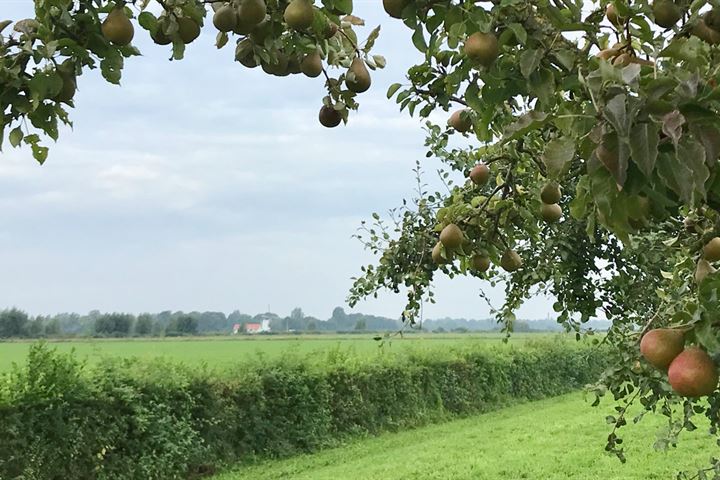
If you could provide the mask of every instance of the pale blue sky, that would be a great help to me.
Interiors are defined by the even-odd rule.
[[[327,319],[335,306],[343,304],[353,276],[372,258],[351,235],[373,211],[385,211],[412,194],[414,161],[420,158],[432,182],[438,161],[424,158],[422,125],[384,98],[389,84],[403,80],[406,69],[420,58],[410,40],[411,32],[384,14],[379,0],[355,1],[357,15],[366,19],[370,27],[380,24],[384,27],[375,50],[388,58],[388,69],[373,73],[373,88],[360,98],[361,108],[346,127],[326,130],[316,120],[323,92],[323,80],[297,76],[278,78],[265,75],[260,69],[249,70],[234,62],[231,46],[217,52],[211,27],[188,48],[184,62],[168,62],[168,47],[156,47],[138,27],[135,42],[145,56],[127,60],[122,88],[105,83],[96,70],[85,73],[79,80],[73,131],[64,130],[43,168],[34,162],[28,149],[6,149],[0,157],[0,307],[16,305],[33,313],[92,310],[115,311],[207,310],[257,312],[270,308],[282,315],[299,305],[308,314]],[[476,292],[487,285],[474,279],[438,280],[438,304],[426,307],[426,316],[487,317],[489,309]],[[388,294],[357,306],[358,311],[396,317],[401,313],[404,296]],[[16,20],[33,15],[31,0],[2,0],[1,17]],[[520,311],[522,317],[543,318],[552,310],[547,299],[535,299]],[[503,299],[501,289],[489,293],[497,304]]]

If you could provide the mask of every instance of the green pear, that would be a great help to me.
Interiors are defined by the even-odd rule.
[[[371,78],[364,61],[357,56],[352,62],[348,70],[348,74],[346,78],[346,84],[349,90],[358,93],[362,93],[368,90],[371,85]]]
[[[300,64],[300,68],[303,74],[309,77],[314,78],[320,75],[323,70],[322,59],[318,51],[312,53],[305,56]]]
[[[486,67],[492,66],[499,54],[499,49],[497,37],[491,33],[476,32],[467,38],[464,45],[464,51],[468,58]]]
[[[333,128],[338,126],[342,121],[342,117],[339,112],[332,107],[331,106],[323,105],[320,110],[319,115],[319,120],[322,125],[328,128]]]
[[[383,6],[386,12],[389,15],[394,18],[400,19],[402,12],[406,6],[410,3],[410,0],[383,0]]]
[[[230,32],[236,27],[238,19],[236,10],[231,5],[224,5],[215,12],[213,18],[213,25],[221,32]]]
[[[116,7],[111,11],[103,22],[101,28],[103,36],[112,43],[121,46],[129,45],[134,37],[134,28],[132,23],[125,12],[124,7]]]
[[[178,27],[178,32],[180,37],[184,44],[188,44],[192,42],[199,37],[200,33],[200,28],[199,24],[192,19],[188,17],[180,17],[177,19]]]
[[[292,0],[285,9],[283,17],[288,26],[296,30],[305,30],[311,26],[313,22],[314,16],[313,3],[309,0]]]

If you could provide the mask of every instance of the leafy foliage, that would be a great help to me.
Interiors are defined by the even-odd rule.
[[[536,399],[571,391],[595,379],[604,366],[604,352],[600,349],[549,341],[520,349],[448,351],[442,354],[416,354],[405,357],[383,356],[367,362],[337,351],[303,361],[293,358],[271,362],[243,365],[239,370],[220,375],[188,369],[168,363],[146,364],[129,360],[109,362],[90,369],[69,355],[58,354],[41,344],[33,346],[26,365],[0,378],[0,435],[4,440],[0,455],[0,477],[9,479],[26,478],[170,479],[211,472],[226,462],[310,451],[353,436],[424,424],[447,416],[485,411],[526,399]]]
[[[422,182],[420,165],[416,170],[419,188],[414,199],[391,213],[389,222],[379,216],[358,235],[368,248],[382,256],[378,264],[364,267],[350,294],[351,305],[383,288],[408,292],[407,323],[416,323],[424,301],[434,302],[431,285],[436,275],[472,275],[496,284],[506,282],[506,300],[492,311],[507,331],[512,332],[516,308],[537,291],[554,294],[558,322],[580,335],[582,324],[599,314],[614,322],[605,342],[614,346],[613,365],[595,391],[600,396],[610,392],[620,403],[607,448],[623,459],[622,441],[615,433],[624,423],[625,404],[640,401],[646,409],[670,416],[669,432],[657,446],[672,445],[681,430],[692,427],[692,415],[705,414],[711,421],[714,435],[720,425],[717,408],[720,397],[716,390],[708,402],[674,395],[663,373],[654,371],[641,359],[638,344],[644,331],[663,326],[685,330],[688,344],[696,344],[715,355],[719,354],[717,303],[719,281],[701,247],[720,234],[720,206],[718,199],[720,128],[717,77],[719,35],[713,28],[720,11],[714,1],[672,2],[667,12],[651,2],[553,0],[540,2],[405,2],[401,20],[412,30],[412,42],[425,56],[425,61],[409,69],[406,84],[394,84],[387,93],[402,109],[422,118],[457,107],[468,110],[473,127],[463,139],[456,128],[427,122],[427,156],[440,159],[447,192],[429,192]],[[552,181],[560,185],[563,217],[557,224],[543,220],[542,189]],[[473,61],[471,40],[476,31],[497,36],[497,58],[493,63]],[[466,240],[460,249],[447,248],[437,234],[450,224],[460,227]],[[492,169],[488,183],[455,183],[456,173],[466,176],[480,162]],[[486,271],[473,268],[472,257],[487,254],[495,265]],[[503,268],[514,251],[522,258],[522,268]],[[671,415],[672,406],[682,404],[685,417],[678,420]],[[441,261],[430,254],[434,247],[443,250]],[[698,476],[719,471],[719,463]]]
[[[185,46],[199,36],[211,3],[217,9],[224,3],[202,0],[35,0],[35,18],[13,22],[9,20],[0,23],[0,150],[6,137],[13,148],[29,144],[36,160],[42,164],[48,158],[48,148],[42,144],[42,134],[57,141],[59,124],[72,125],[67,108],[75,106],[73,100],[79,76],[89,69],[99,69],[104,79],[113,84],[120,84],[125,60],[141,53],[130,43],[113,43],[102,28],[112,12],[121,9],[123,16],[136,22],[158,45],[170,45],[172,60],[184,58]],[[235,32],[218,32],[217,48],[225,48],[231,37],[236,39],[235,60],[248,68],[262,67],[268,74],[283,76],[301,72],[301,64],[305,56],[319,52],[328,67],[348,69],[355,58],[360,59],[372,70],[385,67],[385,58],[370,54],[380,31],[379,27],[370,32],[365,42],[360,43],[355,29],[365,24],[363,20],[352,15],[352,0],[323,0],[321,7],[313,7],[313,23],[308,29],[298,30],[290,28],[282,17],[288,4],[287,0],[258,0],[265,10],[262,22],[246,30],[237,27]],[[333,109],[346,121],[350,110],[357,110],[356,93],[345,84],[355,79],[349,69],[333,79],[326,68],[322,68],[328,93],[322,104]],[[228,2],[242,17],[242,9],[249,0],[233,0]]]

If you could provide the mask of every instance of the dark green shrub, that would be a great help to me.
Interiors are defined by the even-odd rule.
[[[544,342],[521,348],[479,349],[383,356],[367,360],[334,352],[322,358],[291,359],[244,365],[235,372],[218,373],[183,367],[172,363],[125,360],[108,361],[90,368],[68,355],[58,354],[41,344],[33,346],[26,366],[0,378],[0,479],[171,479],[212,472],[219,465],[261,457],[283,456],[327,446],[349,437],[411,427],[453,416],[486,411],[517,401],[566,393],[596,379],[604,365],[604,352],[565,342]]]

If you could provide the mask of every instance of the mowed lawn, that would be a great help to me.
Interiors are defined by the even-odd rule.
[[[624,465],[603,450],[610,427],[604,423],[604,416],[612,410],[609,400],[599,408],[590,407],[583,394],[575,393],[566,396],[510,407],[496,412],[418,429],[353,442],[343,447],[283,460],[264,462],[214,477],[213,480],[274,480],[278,479],[319,480],[486,480],[513,479],[551,480],[562,479],[585,480],[632,480],[673,479],[678,471],[707,466],[711,457],[720,454],[713,438],[708,435],[706,423],[699,422],[697,431],[683,434],[678,448],[663,452],[653,450],[653,444],[665,418],[648,415],[638,424],[631,424],[623,429],[628,462]]]
[[[415,349],[428,349],[482,345],[503,347],[503,335],[490,333],[457,335],[447,334],[416,334],[396,337],[382,346],[369,333],[349,335],[227,337],[209,337],[153,339],[89,339],[51,342],[52,347],[61,352],[75,351],[78,357],[92,363],[104,357],[136,357],[144,359],[163,358],[191,365],[206,364],[211,367],[221,368],[262,356],[269,359],[289,355],[311,355],[320,352],[331,353],[336,351],[365,356],[378,355]],[[9,370],[13,362],[23,363],[32,342],[0,342],[0,372]],[[521,344],[529,340],[552,337],[552,334],[515,334],[510,341],[511,344]]]

